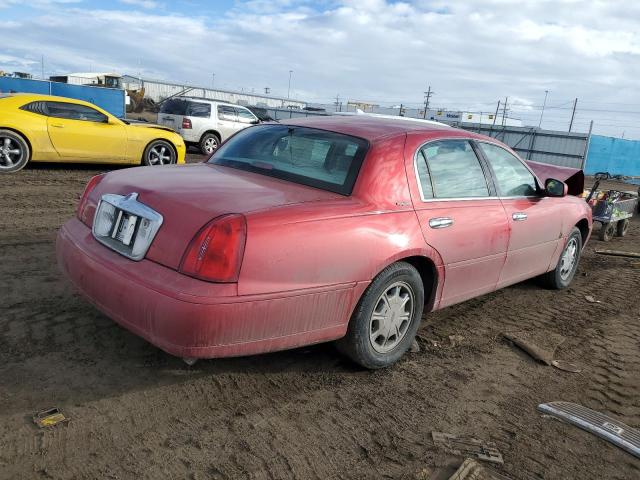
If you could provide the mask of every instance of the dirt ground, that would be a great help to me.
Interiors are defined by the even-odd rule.
[[[505,459],[498,471],[512,479],[640,479],[640,460],[588,433],[538,414],[538,403],[559,400],[576,402],[611,415],[636,428],[640,426],[640,261],[594,254],[596,247],[640,252],[640,221],[636,216],[627,237],[604,244],[595,238],[587,245],[574,285],[563,292],[544,290],[532,280],[426,316],[419,333],[420,353],[409,354],[393,368],[373,372],[361,370],[339,355],[331,344],[247,358],[202,361],[190,368],[113,323],[76,294],[59,272],[54,258],[54,239],[60,224],[73,215],[77,199],[89,177],[106,169],[88,166],[36,166],[0,178],[2,205],[0,228],[0,478],[111,479],[289,479],[325,479],[430,478],[431,471],[463,460],[440,451],[432,441],[431,431],[465,434],[495,442]],[[502,332],[525,331],[545,340],[564,338],[555,356],[581,365],[583,373],[568,373],[537,363],[503,339]],[[58,405],[72,421],[46,431],[36,429],[31,417],[36,411]],[[584,296],[591,296],[603,303],[589,303]]]

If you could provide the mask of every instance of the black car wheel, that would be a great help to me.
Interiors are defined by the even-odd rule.
[[[574,277],[578,267],[582,248],[582,236],[580,230],[575,226],[569,234],[568,238],[555,269],[542,276],[542,278],[548,287],[555,289],[563,289],[569,286]]]
[[[143,156],[143,163],[148,166],[167,165],[176,163],[177,156],[174,147],[169,142],[162,140],[155,140],[148,145],[145,150]]]

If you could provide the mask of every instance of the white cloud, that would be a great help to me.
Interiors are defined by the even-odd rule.
[[[158,2],[151,0],[119,0],[120,2],[121,3],[134,6],[136,7],[140,7],[146,9],[154,9],[159,7],[159,6]]]
[[[342,98],[355,98],[390,104],[419,104],[428,84],[436,91],[432,106],[493,110],[498,99],[509,95],[522,118],[536,118],[546,90],[550,90],[549,105],[566,104],[579,97],[578,127],[586,130],[589,119],[598,115],[586,109],[606,108],[615,102],[640,107],[640,90],[635,86],[640,75],[640,4],[599,0],[543,0],[463,2],[428,0],[389,3],[383,0],[329,1],[318,6],[309,1],[291,0],[237,2],[231,10],[222,14],[208,5],[194,6],[188,15],[170,11],[169,3],[160,11],[100,10],[63,6],[4,25],[0,54],[33,62],[38,73],[40,56],[44,54],[46,71],[110,70],[208,85],[214,72],[217,86],[261,90],[268,85],[274,94],[286,94],[289,69],[293,71],[292,91],[298,97],[329,103],[339,93]],[[545,126],[562,127],[571,114],[563,107],[545,113]],[[148,0],[121,0],[135,4]]]

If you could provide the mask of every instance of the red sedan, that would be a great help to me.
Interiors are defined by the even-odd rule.
[[[491,138],[425,122],[356,116],[297,119],[284,124],[263,124],[241,131],[222,145],[206,163],[111,172],[91,179],[81,199],[76,216],[60,229],[57,245],[58,262],[76,287],[107,316],[165,351],[188,360],[254,354],[336,340],[340,350],[365,367],[380,368],[396,362],[411,345],[424,311],[433,311],[539,275],[554,289],[568,286],[576,272],[582,248],[592,232],[591,211],[583,200],[567,194],[567,185],[558,179],[540,178],[508,148]]]

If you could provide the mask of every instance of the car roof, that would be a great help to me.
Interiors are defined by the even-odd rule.
[[[218,100],[211,99],[200,97],[185,96],[181,96],[179,97],[174,97],[177,99],[191,100],[196,101],[205,102],[227,106],[235,107],[248,108],[246,106],[231,103]]]
[[[336,115],[322,116],[318,115],[306,117],[278,120],[282,125],[303,126],[332,131],[358,137],[371,141],[387,137],[406,134],[411,132],[441,134],[445,136],[459,136],[459,132],[463,132],[468,138],[485,138],[471,132],[458,130],[447,125],[430,122],[417,121],[420,119],[408,119],[401,117],[380,117],[365,115],[356,115],[346,116]]]
[[[33,93],[21,92],[13,92],[8,94],[8,96],[14,98],[19,101],[62,101],[71,103],[75,103],[85,105],[89,105],[95,107],[95,105],[83,100],[67,97]]]

